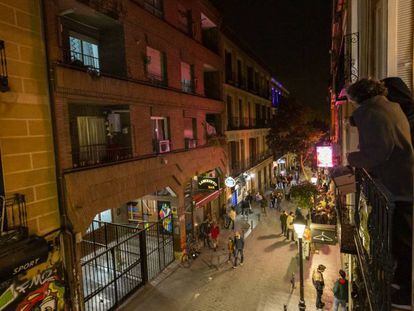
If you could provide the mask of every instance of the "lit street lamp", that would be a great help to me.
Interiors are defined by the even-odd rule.
[[[306,225],[306,221],[301,212],[296,217],[293,224],[296,235],[297,234],[299,241],[299,252],[300,274],[300,293],[299,310],[306,310],[306,307],[304,299],[304,289],[303,268],[303,257],[302,240]]]

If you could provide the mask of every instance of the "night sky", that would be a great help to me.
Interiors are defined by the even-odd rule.
[[[224,15],[224,23],[230,26],[274,72],[275,77],[300,101],[313,107],[318,111],[318,115],[327,118],[329,109],[328,95],[330,56],[329,52],[330,46],[332,4],[330,0],[211,0]]]

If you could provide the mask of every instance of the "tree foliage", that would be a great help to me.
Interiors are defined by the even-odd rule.
[[[327,132],[326,126],[323,122],[313,119],[312,120],[313,112],[308,106],[305,106],[297,101],[293,98],[289,98],[287,102],[280,106],[277,111],[276,115],[271,126],[271,129],[267,137],[267,141],[270,148],[273,152],[276,159],[288,153],[294,153],[304,160],[308,158],[316,143],[320,141]]]
[[[318,192],[317,186],[311,183],[307,182],[298,185],[292,186],[291,191],[290,193],[292,198],[297,202],[299,207],[303,208],[310,209],[314,206],[314,200]]]

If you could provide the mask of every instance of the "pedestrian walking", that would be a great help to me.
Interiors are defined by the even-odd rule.
[[[249,212],[249,204],[246,198],[242,201],[241,205],[242,211],[242,215],[244,216],[248,216]]]
[[[320,264],[317,269],[314,270],[312,276],[312,281],[314,286],[316,290],[317,297],[316,302],[316,308],[322,309],[325,306],[325,303],[322,302],[322,297],[325,284],[324,281],[323,272],[324,272],[326,268],[325,266]]]
[[[235,251],[234,239],[231,237],[229,237],[227,245],[228,249],[228,262],[230,262]]]
[[[241,267],[243,265],[244,257],[243,251],[244,249],[244,239],[240,234],[239,232],[236,232],[234,239],[234,249],[235,247],[234,254],[234,263],[233,268],[236,268],[239,256],[240,254],[240,263]]]
[[[287,201],[290,201],[290,197],[291,185],[290,183],[287,183],[285,189],[285,197]]]
[[[200,238],[203,242],[205,248],[207,245],[210,249],[211,248],[210,237],[210,231],[211,229],[209,221],[206,218],[200,225]]]
[[[287,216],[288,216],[286,212],[284,211],[282,211],[279,218],[281,223],[281,231],[282,229],[281,235],[285,235],[286,237],[287,221]]]
[[[278,192],[276,197],[276,201],[277,209],[278,210],[280,211],[281,209],[281,205],[283,197],[282,193]]]
[[[340,271],[339,269],[339,277],[337,281],[335,283],[333,288],[334,298],[334,304],[333,311],[338,311],[341,306],[341,310],[345,310],[346,311],[346,307],[348,300],[348,280],[346,280],[346,275],[345,271],[341,269]]]
[[[295,274],[296,273],[292,272],[290,283],[291,283],[291,293],[293,293],[293,292],[296,287]]]
[[[220,232],[219,226],[214,222],[213,222],[210,233],[211,235],[212,242],[214,251],[216,251],[218,246],[218,239]]]
[[[235,226],[236,212],[234,208],[232,207],[230,210],[228,215],[230,219],[231,224],[229,225],[229,229],[231,225],[232,230],[234,230]]]
[[[294,241],[294,228],[293,224],[294,220],[294,213],[292,212],[291,211],[287,217],[287,226],[286,235],[288,241],[291,234],[291,241]]]

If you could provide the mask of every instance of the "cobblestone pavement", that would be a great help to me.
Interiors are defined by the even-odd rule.
[[[152,282],[133,295],[120,309],[124,311],[140,310],[153,311],[205,311],[209,310],[220,311],[271,311],[284,310],[282,306],[287,305],[287,310],[298,310],[299,292],[299,270],[297,258],[297,244],[286,241],[280,234],[279,212],[268,209],[267,216],[262,216],[259,225],[254,221],[254,229],[246,239],[245,244],[245,260],[244,265],[233,269],[231,264],[227,263],[226,238],[230,232],[222,232],[220,249],[216,252],[209,250],[203,250],[201,255],[194,262],[191,268],[184,268],[175,262],[159,279]],[[327,268],[324,274],[326,286],[324,292],[325,310],[332,310],[332,289],[339,267],[340,261],[339,250],[337,246],[322,246],[317,254],[313,254],[310,260],[304,262],[305,296],[307,310],[316,310],[315,305],[316,294],[312,284],[311,277],[313,268],[319,264],[324,264]],[[296,288],[291,293],[290,286],[290,279],[293,271],[296,275]],[[293,204],[283,202],[283,209],[294,210]],[[253,215],[249,219],[258,219]]]

